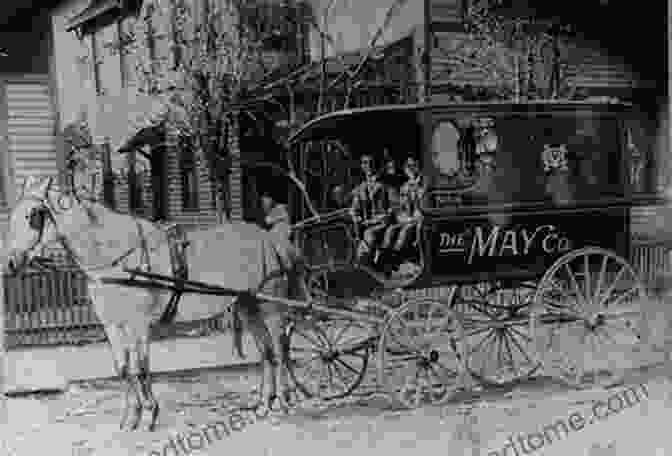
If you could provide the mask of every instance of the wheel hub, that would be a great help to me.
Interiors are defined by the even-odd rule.
[[[606,323],[606,317],[602,314],[598,314],[588,319],[590,320],[586,321],[586,326],[590,331],[594,331],[598,328],[605,325]]]
[[[419,367],[424,368],[429,368],[433,364],[438,363],[440,355],[438,351],[434,350],[430,350],[427,354],[423,355],[418,361]]]
[[[321,356],[322,361],[326,363],[331,363],[335,361],[338,357],[338,353],[334,351],[329,352],[322,355]]]

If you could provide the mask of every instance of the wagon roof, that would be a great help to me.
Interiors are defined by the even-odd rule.
[[[307,141],[334,138],[355,134],[373,135],[378,134],[389,134],[395,131],[394,126],[401,126],[407,121],[415,121],[417,114],[446,113],[494,115],[537,112],[555,113],[562,112],[583,112],[606,113],[624,112],[631,108],[629,104],[617,102],[575,101],[539,101],[526,103],[498,102],[465,102],[445,104],[432,104],[383,105],[370,107],[342,110],[326,114],[310,121],[304,125],[289,138],[289,144]],[[377,131],[376,126],[381,127]]]

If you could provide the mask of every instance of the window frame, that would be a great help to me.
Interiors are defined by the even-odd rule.
[[[178,159],[178,165],[180,172],[182,193],[181,197],[182,203],[182,210],[186,212],[200,211],[200,179],[199,166],[196,153],[192,145],[185,145],[187,138],[180,138],[180,142],[186,147],[180,147],[180,151]]]

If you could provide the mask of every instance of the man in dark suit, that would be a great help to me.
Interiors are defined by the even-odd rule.
[[[359,261],[367,263],[371,261],[379,237],[388,225],[390,212],[390,201],[388,189],[376,176],[372,155],[363,155],[360,160],[360,164],[364,177],[363,182],[358,185],[353,192],[353,200],[351,208],[351,214],[356,225],[356,229],[363,228],[362,239],[358,247],[357,256]]]

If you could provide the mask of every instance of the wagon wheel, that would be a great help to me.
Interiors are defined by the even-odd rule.
[[[498,385],[528,378],[539,369],[540,363],[536,358],[531,344],[533,340],[529,330],[529,314],[532,301],[536,288],[534,284],[526,282],[511,288],[493,288],[484,300],[467,300],[460,306],[467,310],[463,316],[465,329],[465,344],[469,347],[466,359],[467,367],[470,373],[484,385]]]
[[[605,249],[588,247],[567,254],[556,261],[543,277],[534,298],[533,310],[530,315],[530,332],[534,339],[535,354],[549,373],[557,376],[572,386],[590,385],[598,382],[598,373],[606,371],[613,382],[622,368],[614,367],[640,340],[639,331],[643,322],[643,315],[640,307],[646,296],[646,289],[633,269],[624,259]]]
[[[372,328],[368,325],[344,318],[322,318],[290,322],[287,332],[286,363],[291,377],[297,388],[305,397],[326,400],[341,398],[347,396],[361,384],[367,370],[371,346]]]
[[[466,373],[463,362],[464,356],[462,323],[459,314],[444,304],[432,299],[421,298],[408,301],[390,315],[385,323],[379,343],[378,354],[378,372],[379,382],[407,408],[415,408],[425,404],[437,404],[445,402],[459,390],[468,388]]]

